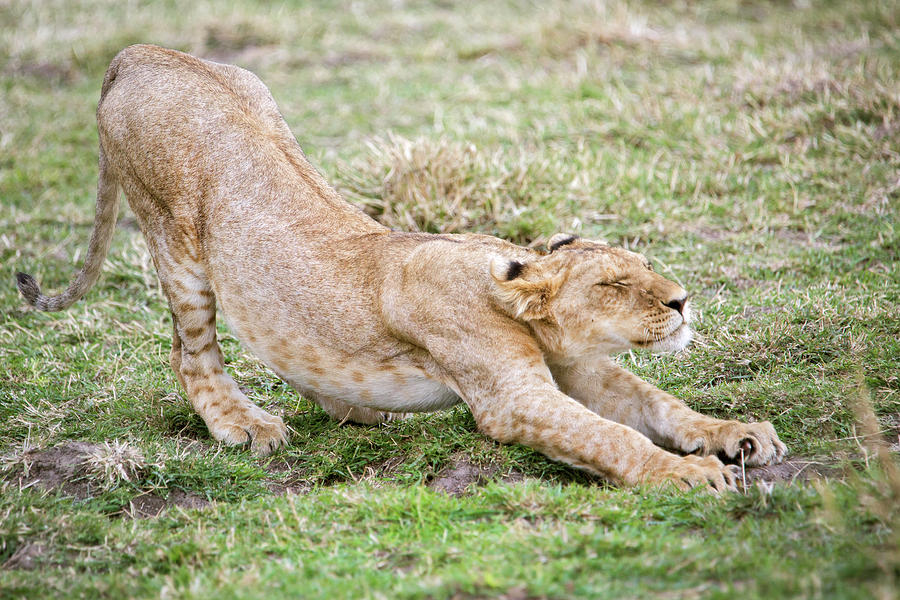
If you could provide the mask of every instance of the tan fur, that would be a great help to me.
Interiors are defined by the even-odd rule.
[[[527,444],[550,456],[626,484],[671,481],[682,488],[707,483],[718,489],[735,487],[735,474],[714,455],[737,457],[744,443],[749,465],[779,461],[787,451],[769,423],[744,424],[705,417],[615,365],[609,354],[637,347],[659,350],[680,350],[690,339],[685,290],[651,271],[644,257],[621,249],[566,236],[551,239],[551,252],[541,253],[488,236],[408,234],[390,231],[344,201],[306,160],[265,86],[250,72],[152,46],[132,46],[112,61],[103,85],[99,107],[100,177],[95,228],[84,267],[62,296],[46,298],[28,275],[19,274],[21,292],[40,309],[57,310],[79,299],[96,279],[113,230],[119,186],[123,189],[144,233],[173,315],[174,329],[171,365],[193,405],[215,438],[229,444],[249,443],[264,455],[287,441],[283,421],[251,403],[225,371],[214,328],[217,307],[238,337],[277,373],[337,419],[374,424],[404,413],[442,409],[464,400],[484,433],[500,441]],[[700,455],[678,456],[658,446]]]

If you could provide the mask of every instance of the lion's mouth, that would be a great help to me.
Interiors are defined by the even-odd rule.
[[[641,348],[660,349],[662,350],[680,349],[687,345],[691,337],[689,324],[684,318],[680,324],[665,335],[651,335],[648,339],[633,341],[634,346]]]

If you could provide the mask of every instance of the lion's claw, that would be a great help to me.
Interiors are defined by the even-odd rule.
[[[720,421],[702,428],[700,432],[693,433],[683,446],[686,451],[691,451],[701,455],[717,455],[723,460],[729,462],[742,462],[747,466],[759,466],[782,462],[788,451],[787,447],[782,443],[770,422],[744,423],[736,421]],[[697,441],[697,433],[703,436],[702,441]]]
[[[708,456],[702,457],[691,455],[680,457],[661,450],[645,467],[643,481],[650,483],[663,484],[667,483],[674,484],[678,489],[685,490],[700,487],[717,494],[726,491],[737,491],[738,474],[729,466],[724,465],[716,456]]]

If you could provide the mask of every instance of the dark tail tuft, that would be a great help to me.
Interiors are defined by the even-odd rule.
[[[32,306],[36,306],[38,299],[41,295],[40,287],[34,278],[30,275],[18,271],[16,274],[17,287],[21,293]]]

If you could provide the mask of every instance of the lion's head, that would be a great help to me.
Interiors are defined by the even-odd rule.
[[[490,266],[497,298],[511,316],[529,323],[549,353],[568,361],[644,347],[654,351],[676,351],[685,347],[691,338],[689,305],[686,292],[682,287],[654,272],[648,260],[641,254],[564,234],[556,234],[549,242],[550,253],[525,263],[495,256]]]

